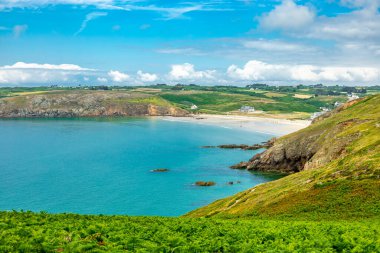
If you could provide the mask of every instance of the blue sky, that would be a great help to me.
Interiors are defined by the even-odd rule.
[[[280,84],[317,83],[359,85],[380,84],[380,16],[379,12],[380,0],[331,0],[321,1],[271,0],[267,1],[253,0],[177,1],[127,0],[0,0],[0,86],[66,84],[96,84],[139,85],[157,83],[187,83],[236,85],[257,82]]]

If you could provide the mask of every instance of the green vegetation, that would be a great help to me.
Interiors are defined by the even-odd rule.
[[[294,93],[279,93],[275,96],[270,92],[266,93],[244,92],[237,93],[236,91],[229,93],[218,91],[204,91],[200,92],[186,91],[180,92],[172,92],[163,94],[160,96],[184,109],[189,108],[189,105],[195,104],[199,107],[199,111],[205,113],[224,113],[239,110],[242,105],[251,106],[258,110],[273,113],[288,113],[301,112],[312,113],[320,110],[320,107],[332,107],[332,104],[337,101],[340,102],[347,100],[345,96],[331,97],[312,97],[308,99],[303,99],[294,97]]]
[[[352,222],[308,222],[290,221],[286,222],[271,220],[232,220],[177,218],[110,216],[97,216],[66,214],[48,214],[44,213],[36,214],[28,212],[0,212],[0,252],[380,252],[380,223],[376,221]]]
[[[320,120],[308,127],[297,132],[281,138],[277,141],[277,145],[293,145],[300,149],[306,149],[311,146],[301,147],[304,140],[311,136],[318,136],[314,141],[318,147],[318,151],[309,162],[309,169],[287,176],[281,179],[260,185],[231,197],[217,201],[212,204],[189,213],[191,217],[215,216],[220,218],[232,217],[273,218],[307,220],[356,220],[364,218],[380,219],[380,95],[367,98],[355,103],[339,112],[335,112],[329,117]],[[326,160],[329,156],[332,160]]]
[[[255,115],[270,116],[283,115],[287,118],[308,118],[311,113],[319,111],[321,107],[332,108],[335,102],[343,102],[347,101],[347,93],[354,93],[364,97],[367,94],[375,94],[380,92],[380,87],[376,86],[370,87],[354,87],[313,85],[309,86],[302,85],[294,86],[270,86],[263,84],[252,84],[245,87],[225,86],[201,86],[193,84],[189,85],[178,84],[174,86],[160,84],[142,87],[119,86],[84,86],[62,87],[55,86],[49,87],[18,87],[0,88],[0,98],[5,97],[45,94],[55,94],[61,92],[70,92],[84,90],[90,91],[94,90],[113,91],[138,95],[145,94],[146,98],[141,98],[127,101],[133,103],[149,103],[160,106],[166,106],[172,104],[188,111],[193,104],[199,106],[195,112],[216,114],[235,113],[243,106],[250,106],[263,113]],[[124,103],[125,99],[107,101],[112,104],[119,104]]]
[[[179,218],[57,214],[22,212],[0,212],[0,252],[380,252],[380,95],[367,97],[326,116],[303,130],[281,138],[276,142],[283,144],[305,140],[309,137],[318,136],[314,140],[320,149],[318,166],[260,185],[231,197],[220,200]],[[203,87],[194,85],[182,86],[157,85],[143,89],[112,87],[112,91],[101,91],[107,99],[102,102],[114,105],[129,103],[165,105],[173,104],[188,110],[192,104],[197,104],[200,112],[223,113],[236,111],[242,105],[249,105],[269,113],[317,112],[321,106],[330,107],[336,101],[346,101],[346,92],[354,92],[348,88],[317,86],[278,87],[255,85],[244,88],[232,87]],[[25,97],[41,92],[47,92],[59,96],[60,92],[69,92],[70,88],[35,88],[0,88],[0,97],[16,97],[20,104],[25,103]],[[367,87],[366,93],[378,93],[380,89]],[[322,159],[333,155],[334,159],[327,161]],[[364,90],[355,88],[357,93],[364,94]]]

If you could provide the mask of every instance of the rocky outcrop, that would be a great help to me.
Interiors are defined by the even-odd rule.
[[[212,181],[198,181],[194,184],[197,186],[200,186],[205,187],[214,186],[216,183]]]
[[[159,169],[154,169],[150,171],[153,172],[159,172],[159,173],[163,172],[167,172],[170,170],[166,168],[157,168]]]
[[[361,134],[360,132],[351,132],[343,135],[341,133],[355,125],[363,124],[366,120],[353,118],[342,121],[330,121],[326,120],[326,115],[323,119],[319,119],[307,128],[279,139],[267,150],[261,153],[256,155],[248,161],[231,166],[234,169],[245,169],[257,171],[279,172],[286,173],[293,173],[318,167],[328,163],[333,160],[345,154],[348,145],[359,138]],[[346,104],[345,106],[330,113],[329,118],[348,107]]]
[[[151,95],[135,93],[131,93],[116,91],[81,91],[74,91],[52,92],[36,95],[30,95],[13,97],[0,99],[0,118],[52,118],[75,117],[123,116],[186,116],[189,112],[175,107],[163,99],[155,97],[153,100]]]
[[[202,148],[213,148],[230,149],[234,149],[251,150],[255,150],[264,148],[268,148],[272,146],[273,146],[274,142],[275,142],[275,138],[272,139],[266,142],[264,142],[260,144],[246,145],[248,144],[226,144],[215,146],[202,146]]]

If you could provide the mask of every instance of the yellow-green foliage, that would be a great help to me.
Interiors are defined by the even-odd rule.
[[[165,100],[160,97],[155,96],[151,96],[149,97],[139,98],[135,98],[128,101],[130,103],[148,104],[160,106],[172,106],[172,104]]]
[[[99,216],[64,214],[53,215],[44,213],[36,214],[29,212],[0,212],[0,252],[163,252],[380,252],[380,225],[379,221],[351,222],[308,222],[290,221],[286,222],[263,220],[242,220],[199,219],[179,218],[146,217],[108,216]]]
[[[352,140],[337,159],[316,168],[300,172],[266,184],[260,185],[231,197],[217,201],[206,207],[190,212],[187,216],[198,217],[204,216],[231,217],[244,217],[291,218],[312,220],[327,219],[343,219],[380,218],[380,94],[363,100],[314,124],[303,130],[281,138],[279,142],[285,143],[290,140],[294,140],[322,132],[322,136],[318,140],[321,149],[326,150],[332,149],[343,140]],[[324,138],[330,131],[334,131],[334,137]]]

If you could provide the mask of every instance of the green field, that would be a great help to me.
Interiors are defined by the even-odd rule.
[[[176,86],[162,85],[155,85],[140,87],[125,86],[121,87],[114,86],[110,87],[104,86],[53,87],[18,87],[0,88],[0,97],[8,97],[45,94],[60,92],[76,92],[81,90],[92,91],[100,90],[127,93],[145,94],[152,98],[140,102],[147,103],[172,104],[188,111],[193,104],[198,106],[196,113],[224,114],[229,113],[239,113],[239,109],[243,106],[253,106],[257,111],[261,111],[263,116],[280,115],[286,115],[285,118],[309,118],[312,113],[320,111],[322,107],[332,109],[335,102],[343,102],[347,101],[347,92],[355,92],[360,96],[365,96],[368,94],[376,94],[380,92],[380,87],[365,87],[323,86],[319,85],[309,86],[300,85],[296,86],[270,86],[257,84],[244,87],[224,86],[174,85]]]
[[[380,252],[380,222],[375,220],[367,220],[360,222],[345,221],[325,222],[259,220],[235,220],[176,218],[111,216],[96,216],[65,214],[36,214],[28,212],[0,212],[0,252]]]

